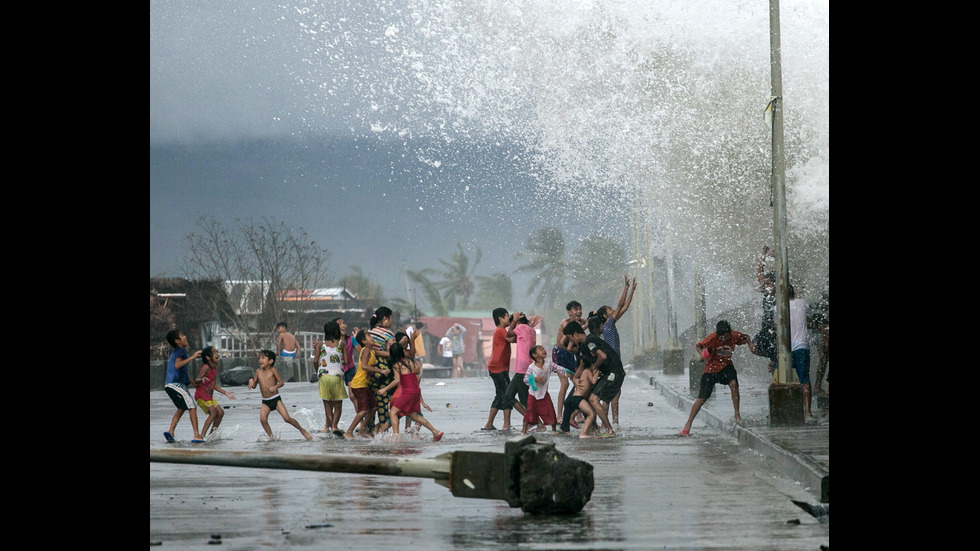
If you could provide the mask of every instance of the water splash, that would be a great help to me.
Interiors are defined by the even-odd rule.
[[[703,268],[720,295],[736,295],[736,304],[752,295],[751,286],[738,285],[751,277],[758,252],[773,240],[773,219],[770,201],[770,130],[763,117],[770,95],[768,1],[638,2],[619,0],[468,2],[457,0],[421,0],[408,6],[384,1],[368,18],[330,19],[331,2],[301,1],[297,18],[306,36],[311,70],[302,77],[321,82],[329,95],[337,78],[367,105],[353,124],[370,128],[382,139],[402,140],[418,159],[421,171],[452,170],[467,148],[501,149],[500,163],[521,169],[528,177],[521,200],[550,200],[559,215],[629,210],[629,226],[646,228],[650,237],[632,251],[644,257],[676,254],[684,273]],[[791,276],[800,288],[821,289],[829,271],[829,7],[827,0],[784,0],[781,4],[781,27],[788,223]],[[629,242],[631,230],[619,222],[593,229]],[[491,166],[483,182],[466,182],[478,191],[479,186],[514,186],[514,182],[494,181]],[[373,29],[369,43],[354,42],[353,24]],[[455,199],[459,186],[435,186],[428,193]],[[341,65],[348,69],[341,73],[328,71]]]
[[[319,415],[311,409],[305,408],[301,408],[293,412],[291,416],[298,419],[301,425],[305,427],[309,431],[313,432],[318,431],[324,427],[325,417]]]
[[[237,424],[230,427],[222,425],[210,433],[207,437],[207,442],[218,442],[233,439],[235,434],[241,429],[242,424]]]

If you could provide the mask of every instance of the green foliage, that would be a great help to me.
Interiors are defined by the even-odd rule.
[[[478,292],[471,306],[472,308],[490,310],[497,307],[502,306],[509,308],[513,308],[513,284],[510,276],[503,272],[496,272],[488,276],[476,276],[479,286]]]
[[[571,265],[567,257],[564,237],[560,228],[550,226],[542,229],[528,238],[527,249],[514,255],[516,259],[528,259],[527,263],[515,269],[519,272],[530,273],[534,275],[528,286],[528,295],[536,295],[534,304],[546,311],[551,311],[567,302],[564,297],[569,275],[571,271]]]

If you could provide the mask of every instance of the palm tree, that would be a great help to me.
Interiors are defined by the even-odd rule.
[[[513,289],[511,277],[507,274],[503,272],[496,272],[488,276],[476,276],[479,286],[478,294],[472,306],[475,308],[481,308],[489,310],[501,306],[509,309],[512,307],[513,295]]]
[[[431,308],[436,316],[448,316],[448,310],[436,283],[431,280],[430,275],[434,274],[435,270],[431,268],[427,268],[419,271],[405,270],[407,275],[421,290]]]
[[[356,265],[350,265],[351,273],[338,279],[338,284],[353,293],[359,300],[384,298],[382,288],[369,277],[365,275],[360,267]]]
[[[461,244],[457,243],[458,250],[453,253],[450,262],[440,259],[438,260],[446,268],[440,274],[442,279],[437,284],[438,288],[443,291],[442,298],[448,310],[465,309],[469,308],[469,302],[476,290],[473,273],[482,258],[482,249],[476,248],[476,259],[470,267],[469,258],[463,250]]]
[[[622,289],[623,275],[626,266],[627,256],[625,248],[612,238],[601,236],[589,236],[582,241],[573,256],[573,265],[587,267],[575,272],[575,282],[572,287],[573,293],[578,296],[585,312],[598,309],[602,305],[616,306],[613,301],[617,300]]]
[[[558,227],[550,226],[542,229],[528,238],[527,251],[519,252],[514,257],[518,259],[526,257],[530,259],[528,263],[517,268],[517,272],[529,272],[535,276],[528,285],[528,294],[533,296],[537,290],[534,304],[546,311],[550,311],[563,304],[566,283],[571,270],[571,265],[566,257],[565,243],[562,231]]]

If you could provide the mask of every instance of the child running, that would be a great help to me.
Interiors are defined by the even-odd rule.
[[[548,382],[551,372],[555,371],[554,366],[546,363],[548,352],[544,346],[536,345],[528,352],[532,362],[528,367],[524,379],[529,388],[526,410],[521,434],[525,436],[530,426],[536,424],[539,432],[544,430],[546,424],[551,424],[553,432],[557,432],[557,420],[552,399],[548,391]]]
[[[213,397],[213,392],[217,391],[232,400],[237,399],[234,394],[221,388],[217,383],[217,366],[221,356],[215,347],[209,346],[201,350],[201,356],[204,362],[199,371],[198,377],[195,381],[198,385],[195,391],[195,400],[201,410],[207,412],[208,416],[203,426],[202,435],[207,435],[210,426],[211,434],[219,427],[224,415],[223,409]]]
[[[167,363],[166,370],[165,390],[176,408],[168,431],[164,432],[165,439],[170,443],[176,442],[174,435],[176,427],[184,412],[188,410],[194,436],[191,443],[203,443],[204,439],[199,431],[195,401],[187,389],[190,382],[187,372],[187,365],[200,355],[200,351],[195,351],[193,355],[188,356],[187,350],[188,342],[187,337],[180,330],[174,329],[167,333],[167,340],[173,349]]]
[[[394,375],[394,381],[378,392],[386,393],[397,387],[401,387],[401,392],[391,401],[391,414],[394,419],[391,426],[395,434],[398,434],[399,421],[402,416],[407,416],[433,433],[433,441],[439,442],[445,433],[436,430],[429,421],[420,415],[422,406],[431,413],[432,409],[422,399],[418,376],[420,369],[417,363],[406,357],[403,346],[397,342],[392,342],[389,347],[389,364]]]
[[[258,386],[262,396],[262,404],[260,410],[260,423],[270,438],[274,441],[275,437],[269,424],[268,419],[270,412],[274,410],[280,414],[285,422],[297,428],[307,441],[314,439],[294,418],[290,417],[277,391],[285,384],[274,365],[276,357],[275,353],[270,350],[261,350],[258,357],[259,369],[256,370],[254,378],[249,379],[247,388],[251,390]]]
[[[372,338],[366,331],[362,330],[357,333],[355,340],[360,349],[360,353],[356,373],[350,384],[351,395],[355,404],[355,415],[343,437],[350,439],[355,438],[354,431],[360,425],[359,435],[369,438],[372,436],[368,427],[368,419],[373,416],[377,405],[374,390],[370,388],[369,381],[373,373],[385,373],[380,369],[376,367],[378,361],[371,343]]]

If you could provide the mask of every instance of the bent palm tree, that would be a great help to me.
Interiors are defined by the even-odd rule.
[[[472,307],[490,310],[494,308],[502,306],[509,309],[512,307],[513,295],[512,281],[510,276],[503,272],[496,272],[488,276],[475,276],[479,284],[479,288],[477,296]]]
[[[600,235],[585,237],[573,254],[573,263],[578,266],[589,266],[587,270],[581,270],[575,274],[575,282],[572,286],[572,290],[582,303],[584,311],[596,310],[603,304],[614,305],[622,288],[623,276],[627,257],[625,248],[612,238]]]
[[[528,286],[528,294],[533,296],[537,290],[534,305],[546,310],[551,310],[562,303],[566,283],[571,271],[571,265],[567,259],[564,239],[561,229],[553,226],[548,226],[528,238],[527,251],[516,253],[515,258],[529,258],[528,263],[517,268],[518,272],[530,273],[534,275]]]
[[[447,309],[452,310],[460,309],[464,310],[468,308],[470,299],[474,294],[476,290],[473,273],[482,258],[482,249],[476,248],[476,258],[471,267],[468,257],[463,250],[461,244],[457,243],[458,250],[453,253],[450,262],[440,259],[439,261],[445,268],[440,274],[442,279],[437,285],[443,292],[442,297]]]

